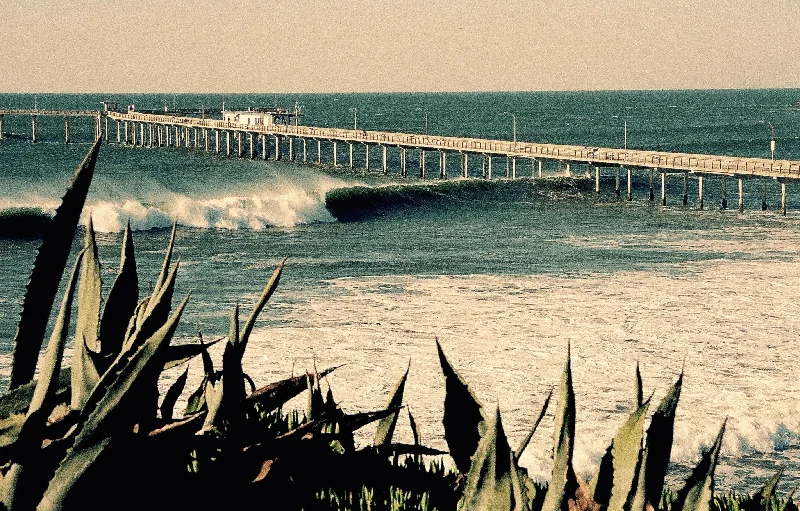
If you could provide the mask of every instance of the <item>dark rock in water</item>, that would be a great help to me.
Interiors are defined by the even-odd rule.
[[[11,208],[0,211],[0,238],[32,239],[41,237],[52,222],[52,217],[39,208]]]

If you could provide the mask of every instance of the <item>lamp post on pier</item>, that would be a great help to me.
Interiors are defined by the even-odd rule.
[[[429,114],[426,110],[425,115],[425,134],[428,135],[429,133]]]
[[[512,124],[513,142],[516,146],[517,139],[516,118],[515,114],[507,111],[502,112],[503,115],[510,115],[512,118]]]
[[[771,159],[774,163],[775,150],[776,148],[775,135],[775,131],[774,127],[772,123],[769,123],[771,130],[770,150],[771,154]]]
[[[357,115],[358,111],[357,108],[350,108],[349,111],[353,112],[354,116],[354,130],[356,130],[358,129],[357,124]]]

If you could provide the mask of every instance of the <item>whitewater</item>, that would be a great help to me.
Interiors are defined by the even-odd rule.
[[[222,157],[199,150],[133,148],[104,145],[83,218],[96,228],[106,290],[118,268],[121,231],[131,221],[143,291],[157,274],[173,220],[179,224],[176,253],[181,259],[177,293],[193,292],[178,335],[182,341],[194,340],[198,327],[208,340],[226,336],[230,312],[238,300],[247,312],[277,262],[289,257],[280,288],[253,334],[244,369],[261,385],[309,369],[344,364],[325,381],[347,412],[380,408],[410,361],[406,400],[430,446],[444,448],[441,414],[444,391],[434,342],[436,338],[487,409],[499,405],[512,446],[525,436],[550,388],[557,385],[570,345],[578,411],[575,467],[588,478],[613,435],[633,408],[635,363],[641,366],[645,394],[658,402],[684,368],[684,387],[678,411],[670,480],[684,478],[727,416],[729,425],[718,475],[721,488],[756,488],[780,466],[787,467],[781,494],[800,483],[800,370],[796,361],[800,300],[800,188],[789,184],[789,214],[783,218],[774,208],[778,183],[766,182],[771,210],[760,212],[761,181],[746,181],[745,213],[719,209],[719,183],[707,182],[705,212],[695,209],[696,181],[690,180],[690,207],[679,205],[682,182],[670,180],[668,207],[648,202],[645,173],[638,174],[632,203],[615,196],[613,171],[604,168],[601,197],[595,197],[591,181],[558,178],[556,168],[545,169],[545,179],[480,180],[480,164],[472,163],[473,177],[438,183],[343,168]],[[419,132],[424,113],[431,112],[431,129],[444,134],[508,138],[507,119],[492,112],[514,109],[519,119],[520,140],[616,146],[621,139],[621,113],[627,118],[632,143],[644,148],[765,156],[765,116],[779,127],[781,157],[800,158],[800,122],[790,104],[799,91],[675,91],[644,93],[538,93],[463,95],[298,95],[308,114],[305,123],[348,127],[348,108],[357,106],[364,128]],[[25,140],[26,124],[5,119],[5,129],[16,135],[0,142],[0,212],[21,207],[53,211],[89,141],[74,125],[76,143],[66,146],[58,138],[60,121],[40,122],[42,144]],[[0,378],[7,378],[13,335],[24,286],[38,244],[35,239],[0,239]],[[552,409],[521,460],[535,478],[548,477],[552,444]],[[94,96],[40,98],[39,102],[92,104]],[[13,107],[29,99],[23,95],[0,95],[0,102]],[[222,97],[182,96],[181,102],[211,104]],[[266,99],[252,94],[227,101],[258,104]],[[402,416],[397,435],[410,441],[407,419]],[[156,95],[131,98],[138,104],[159,103]],[[190,364],[190,381],[199,382],[202,367]],[[390,168],[397,169],[396,155],[390,155]]]

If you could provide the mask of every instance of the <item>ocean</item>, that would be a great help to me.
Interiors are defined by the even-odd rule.
[[[441,420],[444,391],[435,338],[488,411],[499,405],[512,448],[530,429],[550,388],[557,386],[570,346],[577,407],[576,470],[588,478],[617,429],[633,409],[635,363],[641,366],[645,396],[653,395],[653,408],[685,367],[684,385],[677,417],[670,483],[676,489],[727,417],[728,428],[717,476],[720,489],[755,490],[782,465],[787,469],[779,493],[800,485],[800,373],[797,345],[800,322],[800,185],[788,183],[788,215],[779,214],[779,182],[746,179],[744,213],[737,212],[735,180],[728,180],[728,210],[720,209],[720,179],[705,180],[705,210],[697,209],[697,180],[689,177],[689,206],[681,205],[683,179],[669,178],[667,207],[648,201],[648,174],[636,170],[632,202],[615,192],[615,169],[604,168],[598,197],[580,165],[566,181],[557,165],[545,165],[543,179],[532,179],[530,163],[519,160],[517,181],[481,179],[481,158],[470,159],[470,178],[418,179],[418,154],[409,152],[409,178],[399,177],[399,150],[389,148],[389,177],[382,175],[379,151],[371,151],[371,171],[363,170],[364,148],[356,146],[355,169],[348,168],[345,144],[339,144],[339,168],[332,167],[331,144],[323,143],[323,165],[230,158],[196,149],[124,147],[112,144],[102,146],[83,221],[91,215],[98,239],[106,290],[118,267],[122,229],[131,221],[143,293],[157,276],[172,222],[177,220],[178,295],[193,292],[178,333],[179,341],[194,339],[199,328],[207,340],[226,336],[233,304],[240,302],[246,315],[278,261],[288,258],[280,287],[261,317],[246,353],[245,370],[260,385],[308,370],[342,364],[326,381],[346,412],[378,409],[410,363],[405,398],[429,446],[445,448]],[[517,140],[608,147],[634,148],[769,158],[773,126],[777,158],[800,160],[800,90],[766,90],[486,93],[172,95],[89,94],[67,95],[0,94],[0,108],[98,109],[104,99],[143,108],[295,106],[301,106],[305,125],[352,127],[368,130],[425,132],[446,135],[511,139],[515,115]],[[39,117],[36,144],[31,144],[29,118],[5,117],[0,145],[0,210],[34,206],[52,212],[92,141],[94,120],[71,120],[72,144],[64,145],[64,119]],[[7,384],[14,332],[25,285],[38,245],[37,239],[0,239],[0,387]],[[520,461],[535,478],[549,478],[554,405]],[[396,437],[411,441],[407,417],[401,416]],[[200,380],[202,368],[192,361],[189,382]],[[460,175],[460,162],[450,156],[448,175]],[[438,161],[428,153],[428,176],[438,173]],[[505,161],[495,160],[494,175],[505,175]],[[762,186],[766,186],[768,211],[761,211]],[[309,161],[316,161],[316,144],[309,144]],[[368,442],[373,431],[367,427],[358,440]]]

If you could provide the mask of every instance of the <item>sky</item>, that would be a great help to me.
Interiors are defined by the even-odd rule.
[[[153,92],[236,93],[506,91],[643,89],[800,88],[800,0],[524,0],[473,1],[407,0],[403,2],[349,0],[213,1],[5,0],[0,3],[0,92]]]

